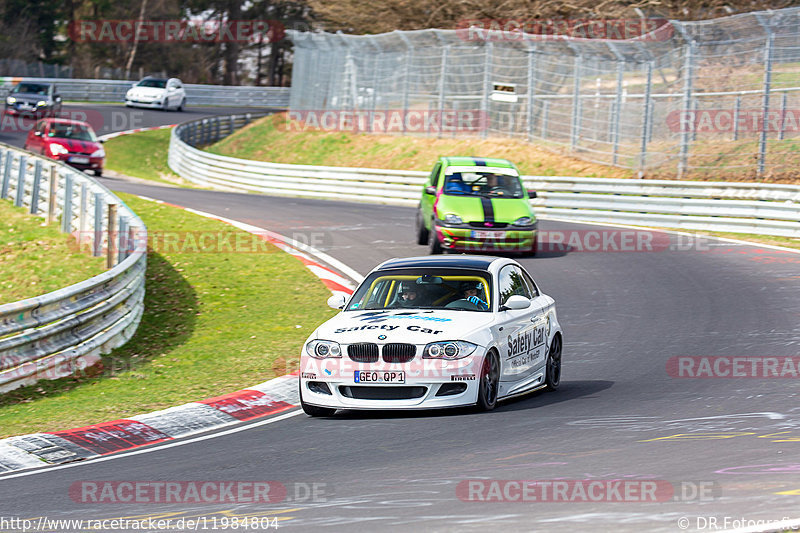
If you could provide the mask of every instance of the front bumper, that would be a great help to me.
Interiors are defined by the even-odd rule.
[[[477,401],[480,376],[478,371],[483,361],[483,356],[472,356],[453,361],[416,360],[409,363],[383,363],[367,364],[350,362],[345,354],[343,359],[320,365],[318,360],[314,360],[304,355],[301,359],[301,372],[299,380],[301,394],[304,402],[311,405],[338,409],[373,410],[398,409],[434,409],[474,405]],[[401,384],[355,382],[355,370],[371,372],[405,372],[405,382]],[[441,363],[449,363],[446,368],[440,367]]]
[[[147,101],[131,99],[126,99],[125,105],[131,107],[137,107],[155,109],[162,109],[163,105],[162,101]]]
[[[21,109],[15,106],[10,106],[6,104],[4,112],[10,116],[40,118],[50,114],[51,107],[47,106],[39,106],[33,109]]]
[[[535,225],[530,230],[511,226],[504,228],[485,228],[459,227],[436,225],[435,229],[441,245],[444,249],[472,252],[523,252],[531,250],[536,240],[537,230]]]
[[[61,154],[53,159],[63,162],[79,170],[98,170],[102,171],[104,162],[104,157],[92,157],[81,154],[68,153],[70,154]],[[89,162],[83,162],[79,159],[80,162],[73,160],[76,158],[87,158]]]

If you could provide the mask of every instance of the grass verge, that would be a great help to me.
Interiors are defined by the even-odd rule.
[[[0,396],[0,437],[39,431],[52,431],[122,418],[230,392],[261,382],[295,368],[302,343],[316,326],[335,313],[324,304],[329,294],[322,284],[294,258],[265,243],[263,253],[216,253],[213,237],[209,246],[191,254],[178,247],[151,251],[148,260],[145,312],[137,333],[128,344],[104,357],[102,363],[79,376],[53,381],[45,381]],[[219,222],[203,218],[185,211],[123,194],[118,195],[143,219],[152,236],[174,232],[190,232],[194,235],[230,235],[233,243],[241,231]],[[248,233],[243,241],[251,242]]]
[[[79,250],[75,241],[71,236],[60,232],[56,224],[46,225],[43,218],[30,216],[25,209],[12,206],[10,202],[3,200],[0,204],[0,304],[12,302],[44,294],[83,281],[101,273],[105,270],[104,258],[93,257]]]
[[[429,171],[440,155],[458,155],[508,158],[525,174],[621,178],[633,176],[631,171],[592,163],[552,152],[523,141],[505,138],[445,138],[439,139],[426,137],[359,134],[314,130],[298,131],[286,122],[286,114],[282,113],[259,119],[206,149],[212,153],[255,160],[294,164],[345,166]]]
[[[106,153],[105,168],[126,175],[172,185],[186,185],[187,181],[172,172],[168,165],[168,152],[171,129],[160,129],[119,136],[108,140],[104,145]]]

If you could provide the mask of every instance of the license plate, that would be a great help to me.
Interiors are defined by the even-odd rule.
[[[354,381],[357,383],[405,383],[405,375],[404,371],[354,371]]]
[[[86,157],[73,156],[69,158],[69,162],[80,164],[88,164],[90,160],[88,159],[90,158]]]
[[[32,110],[34,109],[34,105],[20,104],[20,109],[27,110]]]
[[[496,239],[505,239],[506,235],[506,231],[491,231],[471,230],[471,238],[491,240]]]

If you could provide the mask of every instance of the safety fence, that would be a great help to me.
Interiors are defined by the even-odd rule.
[[[201,105],[236,107],[265,107],[288,108],[290,88],[278,87],[229,86],[193,84],[184,84],[188,106]],[[22,81],[54,83],[62,99],[69,101],[102,102],[124,102],[126,92],[133,86],[133,82],[121,80],[70,79],[48,78],[16,78],[6,77],[0,79],[0,97],[5,98],[14,85]]]
[[[538,215],[604,223],[619,223],[648,226],[800,237],[800,186],[775,184],[719,182],[536,176],[523,176],[526,186],[538,192],[533,204]],[[173,129],[170,140],[169,165],[176,173],[191,182],[224,190],[252,192],[275,195],[322,198],[413,206],[417,206],[428,172],[282,164],[247,160],[213,154],[196,147],[218,140],[230,132],[232,125],[243,124],[248,117],[240,116],[214,117],[182,124]]]
[[[287,32],[295,46],[290,109],[294,112],[348,111],[367,114],[365,132],[377,131],[387,115],[424,112],[438,114],[471,112],[482,120],[479,127],[428,128],[418,134],[433,136],[491,135],[511,137],[562,150],[589,161],[637,170],[649,176],[671,177],[704,176],[724,170],[727,175],[756,176],[794,174],[798,163],[796,144],[800,129],[800,8],[740,14],[713,20],[684,22],[662,19],[551,21],[555,24],[581,23],[586,34],[599,25],[622,30],[619,38],[586,38],[521,31],[530,25],[542,31],[543,20],[467,20],[458,30],[397,31],[376,35]]]
[[[13,201],[14,205],[26,208],[31,215],[45,216],[49,222],[60,221],[61,231],[75,235],[77,244],[97,256],[105,256],[108,271],[74,285],[36,297],[0,305],[0,393],[44,379],[56,379],[70,375],[99,361],[101,355],[125,343],[135,332],[142,314],[145,285],[147,229],[138,216],[110,191],[84,173],[62,164],[0,143],[0,198]]]

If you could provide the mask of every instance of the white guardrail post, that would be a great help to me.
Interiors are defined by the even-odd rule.
[[[792,237],[800,237],[800,186],[792,185],[748,183],[535,176],[522,176],[527,188],[537,190],[539,197],[532,202],[538,215],[565,218],[581,221],[758,234]],[[223,190],[255,192],[276,195],[324,198],[412,206],[417,206],[427,172],[282,164],[247,160],[213,154],[202,150],[196,146],[213,142],[229,134],[233,126],[242,127],[246,119],[243,114],[227,117],[215,117],[184,123],[173,129],[170,140],[169,165],[173,171],[191,182]],[[198,126],[204,134],[197,137]]]
[[[128,242],[127,234],[110,270],[77,284],[50,293],[20,301],[0,305],[0,394],[42,379],[56,379],[70,375],[99,361],[100,356],[125,343],[135,332],[142,315],[145,285],[147,229],[141,220],[123,202],[95,180],[78,170],[0,143],[1,179],[0,192],[5,200],[13,198],[15,205],[26,207],[32,215],[45,215],[49,221],[56,221],[60,215],[62,231],[74,234],[78,244],[99,256],[113,239],[109,239],[102,215],[104,203],[118,205],[120,213],[117,222],[137,236],[134,242]],[[93,231],[87,232],[90,217]],[[39,208],[46,205],[45,213]]]

